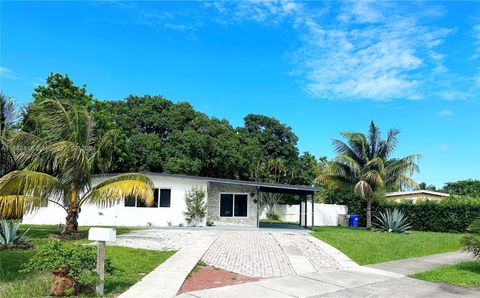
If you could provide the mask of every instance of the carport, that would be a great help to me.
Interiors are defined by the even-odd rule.
[[[308,229],[308,211],[310,207],[311,213],[311,226],[315,226],[314,219],[314,197],[316,193],[322,189],[314,187],[291,185],[276,184],[258,183],[257,188],[257,198],[261,198],[260,197],[262,193],[276,193],[293,195],[297,195],[300,199],[299,226],[302,226],[302,221],[304,222],[303,227]],[[261,228],[260,223],[260,200],[257,200],[257,227]],[[308,201],[309,197],[312,205],[308,208]]]

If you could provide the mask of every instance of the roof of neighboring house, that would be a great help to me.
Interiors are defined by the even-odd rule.
[[[140,172],[145,175],[168,177],[175,178],[187,179],[200,180],[209,182],[218,183],[237,185],[242,185],[249,186],[258,187],[260,191],[267,192],[274,192],[292,194],[297,194],[301,195],[306,194],[312,194],[321,191],[322,189],[318,187],[307,186],[299,185],[279,184],[259,182],[251,181],[230,179],[207,177],[186,175],[172,174],[161,173],[151,172]],[[120,174],[119,172],[115,174],[111,174],[95,175],[97,177],[108,177]]]
[[[398,192],[394,192],[386,193],[385,196],[388,197],[400,196],[411,195],[417,195],[426,194],[436,196],[447,197],[451,196],[449,194],[440,192],[425,190],[416,190],[412,191]]]

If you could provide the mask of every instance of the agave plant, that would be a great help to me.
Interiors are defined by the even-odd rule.
[[[390,233],[403,233],[411,228],[410,224],[407,222],[407,218],[404,213],[400,210],[396,208],[392,210],[386,210],[385,212],[381,212],[379,216],[374,217],[378,220],[375,224],[376,229],[379,230]]]
[[[478,259],[480,259],[480,218],[478,218],[469,226],[468,231],[478,235],[468,235],[463,238],[463,242],[464,246],[463,250],[472,254]]]
[[[28,234],[30,227],[22,233],[19,233],[19,229],[20,223],[19,221],[9,220],[2,220],[1,222],[0,245],[2,246],[9,247],[13,245],[24,244],[27,242]]]

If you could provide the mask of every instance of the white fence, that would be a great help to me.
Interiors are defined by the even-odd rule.
[[[343,205],[328,204],[324,204],[314,203],[314,226],[339,226],[338,217],[341,214],[347,214],[348,210],[347,206]],[[275,208],[275,213],[279,214],[282,221],[297,222],[301,220],[301,224],[304,225],[304,218],[303,214],[305,209],[304,208],[305,204],[303,203],[300,205],[277,205]],[[307,225],[310,226],[312,225],[312,205],[310,201],[307,205]],[[266,214],[264,211],[261,216],[261,219],[266,219]],[[302,217],[300,218],[300,212],[302,212]]]

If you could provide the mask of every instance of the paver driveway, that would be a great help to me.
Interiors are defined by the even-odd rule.
[[[308,272],[314,272],[329,271],[345,267],[339,262],[323,248],[318,243],[315,238],[304,233],[288,232],[262,232],[264,231],[246,232],[228,232],[222,233],[204,255],[203,260],[208,264],[215,267],[253,277],[274,277],[291,275]]]

